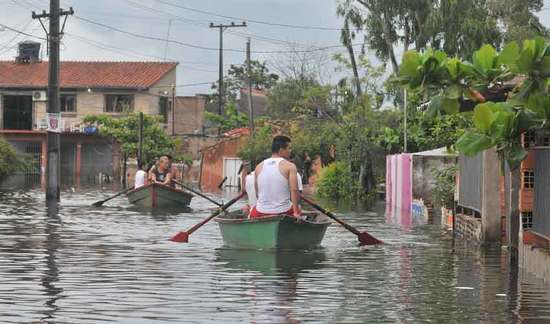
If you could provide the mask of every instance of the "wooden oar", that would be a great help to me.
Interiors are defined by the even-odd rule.
[[[355,228],[350,225],[339,219],[332,213],[326,210],[312,201],[308,199],[301,195],[301,199],[310,205],[317,210],[326,215],[332,219],[337,222],[349,231],[356,235],[357,235],[359,242],[363,245],[372,245],[383,244],[383,242],[374,237],[365,231],[364,232],[360,232]]]
[[[176,180],[172,180],[172,182],[179,185],[189,191],[211,202],[219,207],[223,206],[224,205],[216,201],[211,198],[200,192],[195,190],[189,186],[186,185]]]
[[[170,240],[174,242],[182,242],[187,243],[189,235],[217,216],[228,208],[244,196],[246,192],[241,192],[239,195],[227,203],[223,205],[216,211],[207,218],[199,223],[190,228],[189,230],[180,232],[172,237]]]
[[[130,191],[134,189],[134,187],[130,187],[104,200],[100,201],[98,201],[92,204],[92,206],[96,207],[100,207],[101,206],[106,202],[117,197]]]

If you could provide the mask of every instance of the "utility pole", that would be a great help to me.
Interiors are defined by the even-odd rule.
[[[218,85],[219,89],[218,94],[218,113],[220,116],[223,114],[224,100],[224,94],[223,71],[223,33],[226,29],[236,27],[246,27],[246,21],[240,24],[236,24],[232,21],[231,24],[221,24],[215,25],[214,23],[210,23],[210,28],[218,28],[219,30],[219,80]]]
[[[247,63],[248,88],[248,97],[249,119],[249,127],[253,136],[254,133],[254,114],[252,96],[252,79],[251,56],[251,43],[250,38],[248,38],[247,43],[246,49]]]
[[[139,115],[138,136],[138,169],[141,169],[143,166],[143,134],[144,120],[144,116],[143,112],[140,112]]]
[[[171,110],[172,116],[172,136],[175,136],[175,117],[176,99],[176,86],[174,83],[172,86],[172,106],[171,104],[172,112]]]
[[[60,195],[60,131],[59,126],[60,120],[60,101],[59,68],[60,60],[59,56],[60,52],[60,42],[68,15],[74,14],[72,7],[67,11],[60,9],[60,0],[50,0],[50,14],[44,11],[40,14],[36,14],[33,10],[32,15],[32,19],[38,19],[45,30],[41,18],[49,18],[49,31],[46,31],[48,41],[49,55],[48,94],[48,102],[47,106],[48,120],[47,146],[48,151],[47,164],[47,178],[46,199],[60,201]],[[60,32],[60,19],[61,15],[65,18]]]

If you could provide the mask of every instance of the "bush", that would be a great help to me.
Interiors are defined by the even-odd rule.
[[[9,174],[17,170],[18,170],[20,163],[17,157],[17,154],[14,148],[4,139],[0,137],[0,179],[4,178]]]
[[[335,162],[324,168],[320,174],[317,183],[317,195],[324,199],[331,199],[338,200],[346,198],[360,198],[362,191],[358,179],[354,178],[347,164],[343,162]]]
[[[455,177],[457,172],[457,165],[451,165],[445,167],[441,169],[433,169],[432,172],[436,180],[436,184],[432,192],[433,202],[435,206],[440,207],[452,208],[453,206],[454,194],[456,183]]]

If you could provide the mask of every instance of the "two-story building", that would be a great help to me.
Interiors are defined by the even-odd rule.
[[[69,61],[60,63],[60,101],[62,140],[62,167],[65,175],[72,174],[78,181],[85,173],[89,177],[97,173],[113,175],[118,172],[118,155],[111,142],[107,139],[83,134],[81,120],[85,116],[91,114],[105,114],[120,116],[130,112],[143,112],[150,115],[159,115],[163,117],[167,133],[172,133],[171,109],[175,88],[177,63],[169,62],[101,62]],[[34,155],[41,168],[37,172],[44,176],[46,153],[46,121],[48,74],[48,63],[38,59],[39,43],[29,52],[29,44],[25,43],[26,51],[20,49],[18,57],[12,61],[0,61],[0,134],[15,146],[19,152]]]

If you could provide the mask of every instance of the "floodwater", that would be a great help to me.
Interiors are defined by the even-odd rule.
[[[168,237],[198,222],[212,211],[212,205],[199,198],[193,198],[191,213],[153,213],[132,208],[122,196],[99,208],[90,207],[90,203],[114,193],[111,189],[96,188],[64,191],[61,205],[46,207],[41,189],[12,189],[0,190],[0,323],[343,323],[550,323],[550,288],[528,274],[509,271],[507,254],[499,249],[484,249],[457,243],[453,251],[452,240],[435,225],[425,225],[407,229],[387,223],[382,212],[346,213],[345,219],[388,243],[379,247],[358,247],[354,236],[337,225],[329,227],[322,248],[314,251],[280,253],[224,249],[217,226],[213,221],[192,234],[188,245],[169,242]]]

